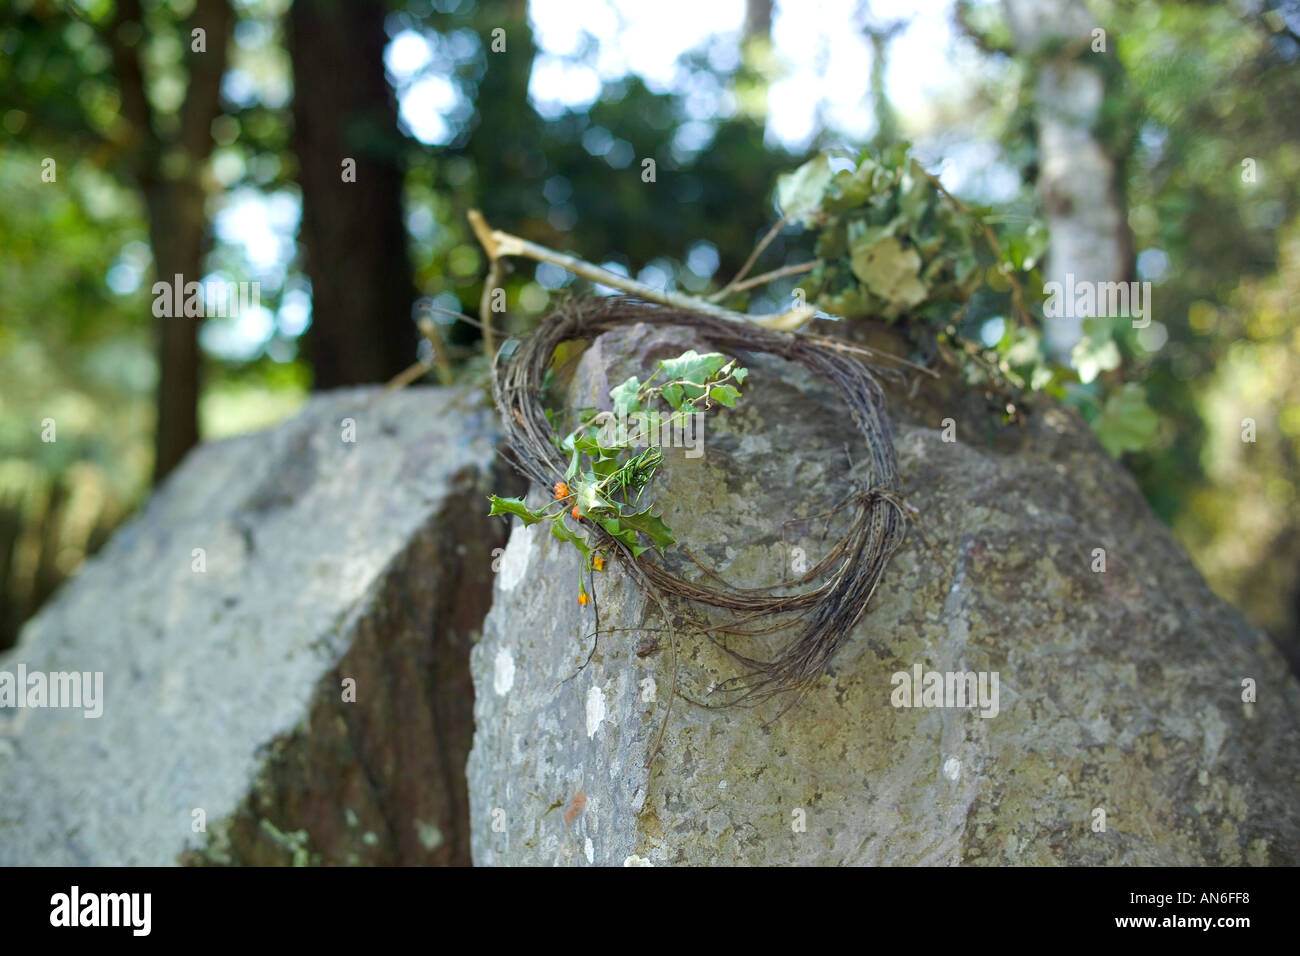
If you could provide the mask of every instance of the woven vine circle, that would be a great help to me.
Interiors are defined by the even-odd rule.
[[[593,547],[607,548],[667,616],[663,595],[674,595],[699,604],[736,613],[726,622],[700,628],[744,668],[744,673],[726,684],[741,695],[734,702],[759,700],[787,690],[803,690],[825,670],[865,612],[891,556],[902,540],[906,522],[897,487],[897,466],[892,430],[877,377],[858,356],[829,342],[693,312],[664,307],[626,296],[572,300],[546,319],[511,355],[499,351],[493,369],[493,395],[504,426],[504,450],[522,476],[546,488],[562,477],[568,465],[542,403],[543,383],[556,348],[566,341],[592,339],[605,332],[638,323],[689,328],[711,347],[723,353],[766,353],[800,365],[839,391],[867,448],[854,491],[838,508],[849,512],[847,531],[827,555],[799,578],[760,588],[717,587],[673,575],[647,552],[639,558],[595,523],[587,522]],[[771,660],[759,660],[728,645],[728,637],[755,635],[798,626],[798,634]],[[794,593],[779,593],[815,583]]]

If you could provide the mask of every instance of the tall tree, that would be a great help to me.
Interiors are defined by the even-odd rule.
[[[1065,283],[1068,272],[1079,282],[1116,282],[1131,279],[1133,253],[1122,196],[1125,147],[1114,138],[1106,139],[1100,131],[1115,128],[1107,109],[1107,98],[1120,75],[1117,61],[1106,47],[1109,40],[1081,0],[1003,0],[1017,55],[1034,71],[1035,120],[1038,132],[1038,188],[1051,237],[1045,279]],[[1044,333],[1049,350],[1065,359],[1082,334],[1082,318],[1072,314],[1049,320]]]
[[[220,95],[234,15],[228,0],[196,0],[185,24],[171,23],[165,10],[144,11],[141,0],[122,0],[89,16],[73,5],[61,11],[44,4],[6,19],[6,39],[12,67],[0,72],[0,93],[42,119],[28,139],[47,148],[74,151],[129,183],[142,195],[157,278],[170,284],[178,274],[187,282],[200,280],[209,233],[206,205],[212,122],[222,113]],[[198,441],[199,352],[195,319],[177,315],[157,320],[158,375],[154,481],[162,480]],[[162,67],[170,80],[184,81],[186,91],[177,108],[158,106],[158,78],[147,76],[143,50],[155,40],[173,37],[184,62]],[[112,70],[87,66],[92,60],[62,41],[75,28],[83,29],[106,54]]]
[[[220,85],[226,67],[229,41],[234,15],[227,0],[197,0],[182,40],[187,53],[189,84],[177,124],[160,123],[149,97],[140,52],[146,32],[140,0],[119,0],[116,14],[103,35],[110,49],[121,95],[122,113],[130,125],[130,164],[145,201],[157,277],[169,283],[179,274],[185,282],[200,280],[205,247],[209,237],[203,176],[212,148],[211,124],[221,114]],[[158,378],[154,479],[158,482],[174,468],[198,440],[199,353],[196,322],[179,314],[158,319]],[[172,133],[162,132],[170,124]]]
[[[306,271],[312,283],[312,325],[306,336],[306,353],[315,370],[314,387],[323,388],[385,380],[412,363],[417,350],[411,312],[415,296],[403,214],[405,139],[398,129],[396,99],[384,71],[383,52],[386,44],[384,4],[378,0],[295,0],[288,16],[288,39],[295,89],[292,108],[294,127],[292,142],[298,160],[303,203],[301,235],[306,254]]]

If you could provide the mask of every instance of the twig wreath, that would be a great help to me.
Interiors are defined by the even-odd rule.
[[[702,605],[735,612],[729,621],[699,628],[745,669],[723,687],[741,693],[732,703],[755,702],[786,691],[802,691],[823,673],[866,610],[893,552],[902,541],[906,523],[904,507],[896,489],[898,479],[895,449],[882,391],[870,368],[852,352],[833,343],[716,316],[649,303],[629,297],[574,300],[543,321],[507,359],[499,351],[493,365],[493,395],[504,426],[504,447],[519,473],[542,487],[549,487],[563,475],[568,464],[542,402],[543,384],[556,349],[566,341],[594,338],[607,331],[634,324],[688,327],[719,352],[765,353],[796,363],[832,385],[842,396],[867,449],[856,489],[837,509],[852,510],[847,532],[822,560],[798,578],[760,588],[738,589],[682,579],[646,554],[636,556],[628,545],[592,522],[586,522],[590,548],[613,555],[664,616],[667,630],[675,634],[664,596],[674,595]],[[727,636],[754,636],[800,624],[799,634],[772,660],[759,660],[728,645]],[[777,592],[820,582],[792,594]],[[707,576],[721,585],[721,577],[704,567]]]
[[[742,666],[742,673],[721,685],[734,695],[726,704],[753,703],[792,691],[789,707],[823,674],[864,614],[914,511],[900,497],[893,435],[878,378],[865,356],[912,366],[903,359],[800,331],[823,308],[845,316],[873,315],[892,322],[904,317],[946,337],[952,334],[981,275],[972,239],[980,233],[1000,263],[1007,265],[994,233],[973,211],[958,201],[900,145],[880,157],[820,155],[778,181],[776,198],[783,212],[730,283],[706,299],[656,288],[491,227],[472,209],[468,219],[490,262],[480,307],[485,349],[491,357],[493,396],[504,426],[504,451],[521,474],[541,487],[554,487],[561,511],[531,510],[522,500],[493,498],[493,514],[514,513],[529,523],[550,519],[555,536],[577,544],[593,572],[611,555],[660,611],[673,649],[673,691],[647,766],[658,751],[676,692],[678,644],[666,597],[731,613],[722,623],[697,622],[700,631]],[[594,521],[586,506],[571,509],[586,536],[580,539],[564,522],[563,506],[586,497],[589,506],[611,478],[579,473],[581,494],[571,494],[566,481],[577,474],[582,448],[574,446],[569,462],[541,398],[557,347],[636,323],[689,328],[717,352],[706,358],[721,364],[727,355],[763,353],[797,364],[838,391],[863,439],[867,455],[852,471],[854,490],[827,513],[846,516],[847,530],[821,561],[797,578],[762,587],[738,589],[686,552],[704,574],[699,582],[678,577],[637,542],[643,532],[658,544],[673,538],[649,511],[628,515],[606,499]],[[515,346],[496,348],[489,305],[499,289],[505,259],[516,255],[546,262],[628,295],[569,301]],[[786,312],[760,316],[737,313],[719,303],[750,289],[792,275],[808,275],[810,305],[801,295]],[[788,222],[817,230],[816,259],[746,279],[757,259]],[[739,650],[731,642],[787,630],[798,631],[770,660]],[[1019,316],[1028,320],[1015,269],[1003,268]],[[605,469],[632,467],[597,445],[596,462]],[[688,385],[708,401],[710,384],[692,379]],[[640,384],[635,377],[618,388],[623,392]],[[642,522],[629,530],[627,517]]]
[[[490,226],[475,209],[467,217],[489,263],[480,301],[480,322],[458,313],[431,307],[480,327],[491,370],[493,396],[504,426],[504,453],[535,485],[554,488],[556,501],[534,510],[521,499],[492,498],[492,514],[515,514],[527,523],[550,520],[553,535],[578,547],[586,573],[602,571],[606,556],[616,560],[662,614],[673,652],[673,691],[647,766],[658,752],[677,691],[677,639],[666,597],[732,613],[723,623],[698,622],[699,630],[744,668],[721,686],[736,695],[720,705],[753,703],[793,690],[788,708],[824,673],[867,608],[915,510],[901,500],[892,430],[877,375],[888,361],[939,379],[938,372],[895,355],[808,334],[803,328],[820,313],[899,324],[912,342],[924,342],[968,384],[1001,401],[1009,420],[1018,420],[1022,393],[1042,389],[1061,397],[1075,373],[1043,356],[1025,289],[1042,285],[1038,268],[1047,235],[1034,221],[999,238],[987,214],[963,204],[900,143],[880,152],[831,150],[778,179],[774,196],[782,214],[729,283],[705,298],[658,288]],[[659,447],[628,458],[628,441],[609,447],[590,434],[603,412],[595,411],[562,441],[541,401],[557,347],[635,323],[689,328],[718,352],[702,356],[692,351],[659,367],[669,381],[652,387],[634,377],[610,392],[621,413],[644,397],[667,401],[677,415],[689,401],[731,405],[747,370],[726,357],[761,352],[801,366],[840,392],[868,452],[852,471],[853,491],[825,514],[847,516],[847,531],[820,562],[797,578],[758,588],[735,589],[684,549],[710,583],[686,580],[670,572],[638,539],[641,534],[661,548],[675,539],[651,510],[637,511],[625,492],[643,488],[663,460]],[[546,262],[625,296],[569,301],[527,335],[498,347],[492,316],[504,299],[505,260],[515,256]],[[1009,318],[995,347],[982,347],[958,334],[976,288],[1010,289]],[[762,285],[790,276],[805,276],[792,309],[762,316],[733,311],[722,304]],[[788,224],[814,232],[813,259],[748,277],[761,255]],[[797,634],[768,660],[738,650],[728,642],[798,628]],[[421,324],[444,382],[450,380],[448,350],[432,320]],[[420,362],[390,384],[397,388],[429,370]],[[982,241],[994,262],[987,268],[976,247]],[[564,523],[569,505],[581,533]],[[606,492],[621,487],[622,503]]]

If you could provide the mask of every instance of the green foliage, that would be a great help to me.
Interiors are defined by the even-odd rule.
[[[490,496],[490,515],[517,516],[527,525],[547,521],[555,538],[573,545],[580,553],[579,600],[585,605],[587,596],[582,581],[582,572],[603,570],[603,556],[592,549],[586,537],[566,524],[566,514],[578,522],[594,522],[638,557],[652,547],[662,552],[676,541],[671,529],[649,507],[638,510],[639,499],[663,462],[662,448],[653,440],[665,430],[683,426],[687,417],[719,404],[732,408],[739,397],[739,387],[749,371],[720,353],[699,353],[689,350],[676,358],[661,361],[657,370],[644,384],[635,375],[610,390],[612,411],[582,410],[578,427],[556,444],[570,456],[570,463],[562,481],[554,485],[555,502],[541,508],[529,508],[523,499]],[[633,448],[648,445],[644,452],[633,454]],[[670,410],[665,417],[660,403]],[[548,420],[558,417],[548,410]],[[662,377],[662,385],[651,384]]]
[[[1136,383],[1125,383],[1108,397],[1099,417],[1093,423],[1093,427],[1103,444],[1111,454],[1116,456],[1127,451],[1136,451],[1148,446],[1155,434],[1158,423],[1156,415],[1147,404],[1142,387]]]
[[[712,277],[736,272],[769,222],[770,211],[760,200],[780,172],[801,158],[765,140],[763,119],[744,114],[699,120],[688,109],[691,88],[725,88],[735,75],[712,66],[706,53],[687,55],[679,63],[686,78],[675,92],[658,92],[634,74],[608,82],[590,108],[540,111],[529,93],[533,43],[526,5],[492,0],[475,4],[437,4],[434,12],[420,16],[399,5],[391,17],[392,28],[417,29],[435,38],[449,57],[438,68],[455,86],[463,102],[445,117],[451,132],[445,145],[418,148],[408,175],[408,208],[433,217],[428,230],[413,241],[418,286],[457,298],[460,310],[476,313],[482,287],[484,258],[464,219],[467,209],[479,208],[492,226],[593,262],[634,273],[648,267],[647,282],[701,292]],[[503,280],[510,312],[499,320],[512,331],[523,330],[553,307],[558,296],[586,288],[586,281],[520,260]],[[511,53],[504,57],[489,51],[491,29],[507,29]],[[479,333],[461,322],[448,335],[454,344],[468,344]],[[644,159],[654,160],[657,173],[653,183],[642,179]],[[574,55],[580,62],[594,47]]]
[[[809,299],[821,308],[848,317],[872,317],[904,323],[910,332],[927,331],[942,341],[964,336],[958,326],[976,291],[1004,293],[1011,289],[1015,321],[1004,321],[1002,334],[993,347],[955,352],[964,380],[973,385],[1047,392],[1081,408],[1112,456],[1147,448],[1156,436],[1158,421],[1140,385],[1131,382],[1101,400],[1097,388],[1080,388],[1121,367],[1120,332],[1111,318],[1085,321],[1086,337],[1075,347],[1071,368],[1049,360],[1040,334],[1043,294],[1025,292],[1044,288],[1038,266],[1047,249],[1047,230],[1035,219],[995,231],[992,216],[982,215],[949,196],[911,155],[904,143],[875,156],[864,150],[844,168],[834,170],[836,154],[822,153],[777,181],[776,202],[790,219],[814,230],[820,263],[809,279]],[[982,268],[979,245],[995,261]]]
[[[1204,423],[1204,441],[1196,446],[1205,475],[1194,482],[1185,477],[1179,491],[1188,502],[1177,514],[1173,527],[1217,592],[1231,599],[1257,624],[1291,645],[1293,661],[1300,663],[1295,637],[1300,620],[1296,574],[1300,566],[1300,484],[1296,479],[1296,463],[1300,461],[1300,335],[1296,320],[1296,303],[1300,301],[1300,216],[1295,217],[1278,232],[1278,273],[1261,279],[1245,279],[1222,304],[1197,303],[1189,316],[1194,330],[1204,338],[1230,328],[1236,335],[1212,373],[1196,380],[1199,390],[1193,409]]]
[[[851,158],[843,154],[821,154],[777,182],[777,201],[784,214],[817,232],[815,251],[820,263],[808,282],[809,299],[825,310],[848,317],[870,316],[895,321],[904,316],[948,324],[955,310],[966,303],[981,276],[974,242],[980,226],[976,217],[953,201],[909,153],[906,144],[898,144],[875,156],[866,150]],[[849,166],[833,171],[832,155]]]

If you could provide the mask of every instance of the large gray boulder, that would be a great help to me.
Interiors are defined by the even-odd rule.
[[[103,672],[102,717],[86,718],[80,709],[0,709],[0,864],[315,863],[468,863],[464,766],[472,730],[467,657],[490,599],[492,551],[505,536],[485,518],[484,496],[510,479],[495,473],[492,413],[450,390],[418,388],[393,393],[356,389],[315,396],[297,417],[267,432],[203,446],[190,455],[137,519],[118,533],[26,628],[16,649],[0,659],[0,672]]]
[[[497,579],[495,600],[473,654],[476,731],[468,769],[475,864],[661,865],[676,864],[1276,864],[1300,862],[1300,688],[1264,635],[1213,594],[1123,470],[1072,411],[1040,401],[1021,426],[1001,424],[1002,404],[954,383],[950,373],[943,382],[906,380],[890,388],[903,493],[920,514],[919,528],[895,555],[869,610],[830,671],[791,710],[782,699],[751,708],[708,709],[676,699],[660,754],[644,767],[670,701],[674,661],[657,612],[617,567],[597,578],[600,640],[590,660],[595,609],[576,604],[577,555],[538,526],[513,528]],[[813,519],[848,492],[850,457],[860,458],[860,440],[832,393],[780,360],[756,357],[741,403],[709,417],[702,458],[672,448],[654,490],[668,524],[694,552],[736,587],[766,585],[819,558],[842,531]],[[581,360],[571,397],[577,406],[605,398],[604,389],[699,341],[641,326],[604,335]],[[998,676],[996,708],[903,706],[901,678],[936,672]],[[677,687],[685,697],[712,704],[711,688],[737,673],[736,664],[703,638],[682,634]],[[666,560],[678,574],[694,574],[678,548]]]

